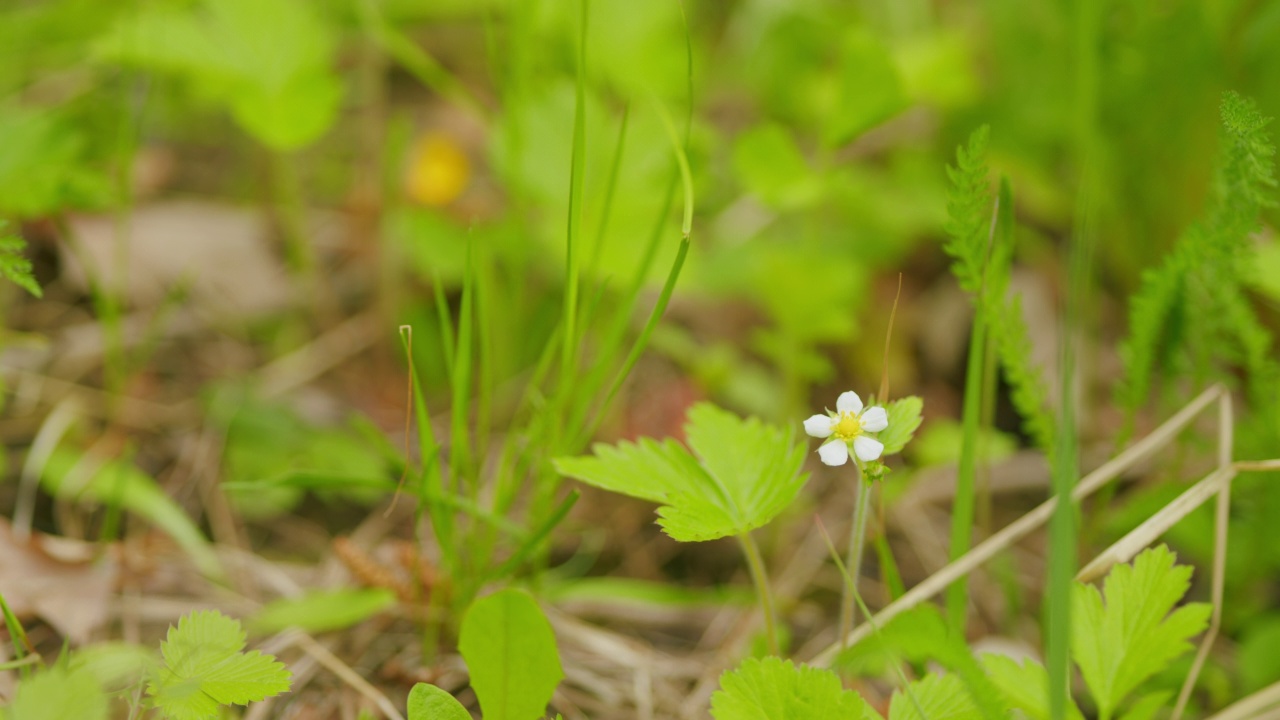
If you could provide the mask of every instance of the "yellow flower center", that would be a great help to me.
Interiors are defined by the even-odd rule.
[[[847,441],[853,440],[862,433],[862,424],[858,415],[851,413],[842,413],[838,422],[833,429],[833,434],[836,438]]]

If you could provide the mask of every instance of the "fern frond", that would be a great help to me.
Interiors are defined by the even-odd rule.
[[[1002,305],[993,307],[989,317],[997,345],[997,354],[1006,379],[1011,389],[1010,398],[1022,421],[1024,430],[1038,448],[1052,458],[1055,434],[1055,422],[1044,391],[1047,386],[1040,369],[1030,363],[1032,346],[1022,314],[1020,296],[1014,296]]]
[[[1131,419],[1143,405],[1151,389],[1153,377],[1162,355],[1161,349],[1168,346],[1165,340],[1176,305],[1182,301],[1185,293],[1185,265],[1175,253],[1158,267],[1144,272],[1139,290],[1130,301],[1130,335],[1121,345],[1120,352],[1125,368],[1125,373],[1117,390],[1117,401]]]
[[[33,275],[31,262],[23,255],[26,245],[25,241],[17,237],[8,237],[0,236],[0,275],[8,279],[37,298],[42,297],[42,292]]]
[[[944,243],[944,249],[953,259],[952,271],[964,290],[975,296],[981,291],[988,248],[988,225],[992,199],[988,181],[986,157],[989,128],[985,125],[972,132],[967,145],[957,148],[957,164],[946,168],[951,183],[947,204],[948,218],[945,228],[949,239]]]
[[[1221,102],[1222,142],[1215,177],[1214,193],[1204,218],[1182,234],[1169,257],[1156,269],[1145,272],[1140,289],[1130,302],[1130,337],[1121,345],[1125,371],[1116,396],[1127,415],[1126,426],[1131,429],[1136,412],[1144,405],[1158,371],[1172,378],[1189,371],[1192,379],[1201,383],[1216,375],[1225,378],[1224,366],[1240,365],[1248,372],[1250,385],[1272,375],[1271,338],[1244,299],[1240,279],[1253,251],[1250,236],[1258,229],[1260,209],[1270,205],[1277,185],[1272,165],[1275,148],[1265,130],[1271,120],[1260,113],[1254,102],[1229,91]],[[1261,400],[1255,389],[1249,390],[1255,401]]]

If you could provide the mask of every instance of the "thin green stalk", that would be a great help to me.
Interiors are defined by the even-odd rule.
[[[815,521],[831,557],[835,563],[843,581],[843,592],[851,596],[854,604],[864,613],[875,637],[881,640],[886,652],[892,659],[892,665],[899,680],[900,686],[908,696],[920,717],[927,720],[928,716],[911,688],[910,683],[902,669],[902,661],[892,645],[883,642],[880,625],[857,591],[856,581],[841,558],[819,515],[815,517]]]
[[[859,465],[855,462],[855,482],[859,488],[850,535],[845,565],[850,569],[852,579],[855,586],[860,576],[866,537],[866,529],[871,504],[873,484],[864,479]],[[842,594],[840,626],[840,637],[845,639],[856,621],[856,604],[851,594],[856,593],[856,587],[852,590],[846,585]]]
[[[981,427],[982,387],[987,326],[981,303],[975,303],[975,317],[971,333],[963,401],[961,450],[959,460],[951,529],[950,560],[954,560],[966,553],[970,546],[973,528],[975,505],[975,484],[978,443]],[[946,595],[946,608],[949,625],[963,636],[966,622],[968,599],[967,587],[968,579],[966,575],[948,587]]]
[[[762,556],[756,543],[749,531],[738,535],[758,594],[765,623],[767,641],[771,654],[780,655],[780,646],[778,640],[776,611],[775,604]]]
[[[315,262],[310,244],[307,239],[302,199],[301,183],[293,158],[285,152],[272,150],[269,154],[270,167],[275,205],[276,219],[284,236],[286,258],[289,268],[309,282],[314,269]]]

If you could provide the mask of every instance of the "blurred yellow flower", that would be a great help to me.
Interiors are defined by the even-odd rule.
[[[412,150],[407,167],[405,182],[407,195],[414,201],[424,205],[436,207],[447,205],[456,199],[466,188],[470,179],[470,163],[465,153],[450,136],[437,132],[428,132],[420,137]]]

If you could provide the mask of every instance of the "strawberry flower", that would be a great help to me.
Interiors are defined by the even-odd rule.
[[[814,415],[804,421],[804,429],[809,436],[832,439],[820,447],[818,451],[822,463],[833,466],[840,466],[848,461],[851,449],[857,461],[870,462],[878,460],[885,446],[875,438],[869,437],[868,433],[877,433],[888,427],[888,418],[885,408],[877,406],[864,409],[863,402],[855,392],[849,391],[841,394],[837,401],[837,412],[820,415]]]

